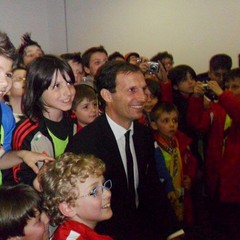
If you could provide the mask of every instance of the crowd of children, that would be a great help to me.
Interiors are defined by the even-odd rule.
[[[240,182],[239,173],[240,167],[238,150],[240,146],[240,68],[231,70],[232,64],[231,58],[225,54],[215,55],[210,61],[209,72],[197,75],[192,67],[185,65],[174,66],[173,56],[167,52],[161,52],[149,59],[135,52],[131,52],[125,55],[115,52],[109,55],[103,46],[89,48],[83,53],[66,53],[59,56],[45,54],[40,45],[31,39],[30,33],[24,34],[17,52],[6,34],[0,31],[0,120],[1,124],[0,175],[0,194],[0,240],[31,239],[35,240],[58,239],[78,239],[111,240],[110,236],[97,234],[94,230],[98,222],[112,218],[111,201],[111,179],[104,179],[105,165],[103,161],[92,155],[76,155],[72,153],[64,153],[65,148],[73,135],[94,121],[101,113],[103,106],[99,105],[95,79],[99,69],[108,61],[125,61],[130,64],[137,65],[144,75],[146,80],[145,101],[142,118],[137,120],[152,130],[155,143],[155,159],[159,180],[165,185],[166,193],[178,219],[185,229],[185,239],[200,239],[193,234],[196,221],[195,192],[207,197],[206,205],[211,230],[207,239],[237,239],[240,220]],[[196,191],[198,181],[202,182],[200,191]]]

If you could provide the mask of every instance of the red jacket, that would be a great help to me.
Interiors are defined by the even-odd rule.
[[[81,223],[73,221],[67,221],[60,225],[54,234],[52,240],[65,240],[69,239],[76,240],[112,240],[112,238],[108,236],[104,235],[100,235],[96,233],[93,229],[91,229],[85,225]]]
[[[211,197],[216,196],[220,193],[221,200],[229,202],[236,201],[240,201],[240,190],[239,186],[240,180],[240,157],[238,150],[240,147],[240,99],[233,95],[231,91],[226,91],[219,96],[219,103],[210,103],[210,108],[204,110],[203,103],[203,98],[190,97],[187,118],[189,124],[202,133],[208,133],[208,145],[205,158],[205,178],[207,190]],[[226,116],[226,111],[232,120],[232,124],[230,128],[230,132],[227,139],[225,147],[224,158],[223,155],[223,150],[224,128]]]

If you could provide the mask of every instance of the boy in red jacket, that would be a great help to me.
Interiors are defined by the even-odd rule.
[[[240,227],[240,168],[240,158],[238,150],[240,147],[240,68],[229,71],[226,79],[224,92],[216,81],[209,81],[207,87],[215,93],[218,97],[218,102],[210,102],[208,109],[204,108],[203,100],[204,86],[201,82],[198,82],[194,90],[194,94],[189,101],[188,118],[189,123],[197,130],[204,133],[208,133],[208,145],[205,160],[205,172],[206,190],[209,196],[214,209],[214,224],[217,224],[217,231],[223,231],[222,235],[226,235],[226,239],[239,239],[238,230]]]

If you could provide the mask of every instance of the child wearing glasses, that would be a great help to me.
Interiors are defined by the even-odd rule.
[[[99,159],[91,155],[76,155],[72,153],[64,153],[58,157],[56,161],[44,165],[40,173],[38,178],[43,196],[44,207],[50,219],[50,224],[58,227],[53,235],[52,240],[57,240],[76,239],[83,240],[91,239],[98,240],[111,240],[111,237],[97,234],[94,229],[98,222],[106,220],[112,217],[112,212],[110,204],[111,196],[110,190],[112,186],[111,180],[104,181],[105,164]]]

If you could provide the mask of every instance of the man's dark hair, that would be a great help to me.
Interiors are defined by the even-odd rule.
[[[116,91],[116,79],[118,74],[120,73],[127,74],[132,73],[141,72],[140,68],[139,67],[129,63],[121,61],[110,61],[106,63],[99,69],[95,78],[96,82],[96,86],[99,99],[99,102],[104,109],[105,105],[105,102],[100,93],[102,89],[106,89],[113,93]]]
[[[100,47],[93,47],[88,49],[84,52],[82,56],[82,60],[83,66],[89,68],[90,59],[92,55],[93,54],[97,52],[105,53],[108,57],[108,54],[104,47],[102,46],[98,46]]]
[[[214,55],[210,60],[209,65],[210,71],[216,71],[220,69],[226,69],[228,71],[231,69],[232,65],[232,61],[231,57],[225,54],[216,54],[218,55]]]
[[[16,59],[17,55],[16,50],[14,46],[10,40],[6,33],[2,32],[0,32],[0,56],[2,56],[10,59],[14,61]]]

